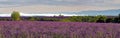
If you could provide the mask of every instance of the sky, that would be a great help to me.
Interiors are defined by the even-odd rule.
[[[0,13],[11,13],[13,11],[19,11],[25,13],[35,13],[50,12],[75,12],[79,11],[94,10],[105,10],[116,9],[120,9],[120,0],[0,0]]]

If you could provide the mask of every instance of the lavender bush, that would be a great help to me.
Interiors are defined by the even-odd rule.
[[[0,38],[120,38],[120,24],[110,23],[93,23],[79,22],[50,22],[36,21],[0,21]]]

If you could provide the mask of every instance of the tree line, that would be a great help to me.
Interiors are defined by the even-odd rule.
[[[120,23],[120,13],[119,16],[114,17],[110,18],[109,17],[100,15],[96,16],[73,16],[69,18],[64,19],[61,21],[66,22],[93,22],[106,23]]]
[[[21,18],[20,13],[17,11],[13,11],[13,13],[11,15],[11,21],[18,21],[22,20],[33,21],[55,21],[68,22],[93,22],[106,23],[120,23],[120,13],[118,16],[110,18],[106,16],[101,15],[95,16],[73,16],[66,18],[60,18],[65,16],[62,15],[61,17],[61,14],[59,18],[45,18],[35,17]],[[0,20],[10,20],[8,19],[3,18],[1,19]]]

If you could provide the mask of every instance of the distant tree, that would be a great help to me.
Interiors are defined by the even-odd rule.
[[[0,18],[0,21],[8,21],[8,19],[6,18]]]
[[[59,21],[59,19],[57,18],[42,18],[41,21]]]
[[[81,16],[71,16],[73,17],[69,18],[70,21],[77,22],[82,22],[83,21],[83,17]]]
[[[110,23],[113,22],[114,18],[107,18],[106,21],[106,23]]]
[[[20,13],[17,11],[13,11],[12,15],[11,13],[12,20],[16,21],[20,20]]]
[[[120,19],[120,14],[118,16]]]
[[[74,16],[61,20],[64,22],[82,22],[83,19],[82,18],[84,17],[80,16]]]
[[[120,13],[118,16],[114,18],[113,22],[116,23],[120,23]]]
[[[35,20],[37,21],[41,21],[42,19],[43,18],[36,17]]]
[[[36,20],[35,17],[29,17],[30,22],[31,21],[35,21]]]
[[[88,23],[89,22],[96,22],[98,20],[97,17],[93,16],[94,17],[89,17]]]
[[[67,17],[66,19],[63,19],[59,21],[66,22],[71,22],[71,19],[70,21]]]
[[[120,24],[120,13],[118,17],[118,21]]]
[[[115,17],[113,21],[114,23],[118,23],[119,18],[117,17]]]
[[[90,16],[83,16],[82,18],[82,22],[90,22],[93,18]]]
[[[61,14],[58,16],[62,17],[65,16]]]
[[[106,16],[98,15],[97,18],[97,22],[101,22],[102,23],[106,21],[107,17]]]
[[[61,21],[68,22],[102,22],[100,23],[106,22],[107,17],[106,16],[102,16],[101,15],[97,16],[73,16],[69,18],[64,19]]]

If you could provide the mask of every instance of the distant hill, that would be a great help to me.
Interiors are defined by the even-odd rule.
[[[100,15],[113,16],[118,16],[116,15],[120,14],[120,9],[115,9],[117,10],[106,10],[98,11],[92,10],[79,12],[76,14],[86,14],[92,16]]]
[[[112,16],[118,16],[119,13],[120,15],[120,9],[114,9],[110,10],[102,10],[98,11],[94,10],[83,11],[75,12],[49,12],[45,13],[33,14],[29,14],[21,13],[22,16],[59,16],[60,14],[66,16],[94,16],[99,15]],[[4,16],[9,17],[10,17],[10,14],[0,14],[0,17],[6,17]]]

